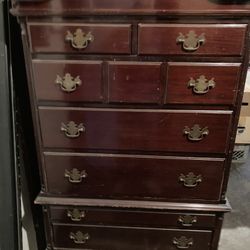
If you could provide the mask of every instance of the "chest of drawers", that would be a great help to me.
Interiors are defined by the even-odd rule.
[[[12,13],[20,18],[31,102],[41,177],[41,191],[35,202],[43,206],[48,249],[139,250],[170,250],[179,249],[202,250],[217,250],[223,214],[231,210],[225,196],[248,60],[250,5],[206,0],[130,0],[126,1],[110,0],[71,0],[46,0],[25,2],[20,1],[13,3]]]

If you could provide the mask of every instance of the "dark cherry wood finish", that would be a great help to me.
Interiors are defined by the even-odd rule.
[[[225,104],[231,104],[235,103],[237,94],[237,90],[241,71],[240,64],[212,63],[169,63],[168,70],[167,96],[165,102],[165,103],[182,104]],[[188,83],[192,77],[196,82],[203,74],[207,80],[214,79],[215,87],[210,89],[207,93],[203,94],[196,94],[193,90],[193,88],[188,86]]]
[[[44,205],[45,221],[47,231],[48,249],[84,248],[114,250],[177,249],[172,240],[184,236],[193,240],[192,250],[217,250],[220,232],[224,213],[230,210],[225,198],[226,189],[248,61],[250,4],[243,0],[230,2],[225,0],[102,0],[47,0],[40,2],[20,2],[13,5],[12,13],[20,17],[35,129],[42,183],[41,192],[35,202]],[[190,31],[194,31],[198,36],[204,33],[205,41],[195,52],[187,52],[176,39],[181,33],[185,36]],[[85,49],[75,49],[65,38],[68,30],[73,34],[79,28],[84,32],[91,32],[94,38]],[[196,95],[187,85],[190,78],[197,79],[202,75],[216,83],[206,94]],[[67,73],[83,81],[72,93],[64,93],[55,81],[58,74],[62,78]],[[209,133],[200,141],[189,141],[183,131],[185,126],[191,128],[197,123],[203,128],[208,127]],[[85,127],[78,138],[67,138],[61,128],[62,123],[67,124],[71,120]],[[186,188],[178,179],[180,172],[185,175],[192,172],[203,177],[196,187]],[[85,170],[86,175],[81,184],[69,183],[64,171],[74,169]],[[177,221],[182,214],[197,215],[197,223],[191,228],[182,227]],[[73,208],[84,209],[86,216],[82,222],[71,221],[67,214]],[[85,244],[76,244],[68,235],[79,231],[90,234]]]
[[[50,206],[50,211],[51,221],[54,223],[76,224],[95,225],[100,225],[123,226],[140,226],[149,227],[147,226],[156,227],[162,227],[164,228],[169,227],[186,229],[201,228],[214,228],[216,221],[216,213],[200,213],[200,214],[183,211],[178,213],[149,211],[140,210],[136,210],[102,209],[93,209],[84,207],[80,207],[72,206],[74,207]],[[84,213],[84,217],[78,221],[74,221],[68,214],[74,210],[76,208],[79,212]],[[191,225],[184,224],[180,221],[180,217],[184,217],[186,216],[190,216],[196,220],[196,222],[191,223]]]
[[[224,166],[224,159],[219,159],[215,160],[211,159],[190,158],[189,160],[183,158],[143,156],[117,155],[89,154],[67,155],[46,153],[44,157],[45,159],[45,169],[47,177],[48,193],[53,195],[73,197],[135,199],[154,200],[161,199],[170,200],[168,199],[189,200],[219,200],[221,191],[220,191],[223,178]],[[179,180],[181,174],[186,175],[191,172],[202,177],[202,182],[195,187],[185,187],[183,182]],[[65,170],[71,171],[73,167],[81,171],[87,172],[87,177],[83,179],[81,183],[71,183],[68,178],[64,177]]]
[[[37,99],[40,100],[61,101],[70,102],[80,102],[84,101],[89,102],[102,102],[104,97],[103,96],[102,71],[102,62],[98,61],[90,61],[70,60],[64,61],[42,60],[33,60],[33,65],[34,85]],[[75,91],[69,93],[62,90],[60,84],[56,84],[57,75],[63,78],[66,74],[70,74],[74,79],[79,76],[79,78],[81,81],[81,85],[77,86]]]
[[[41,52],[57,53],[61,52],[66,53],[90,53],[113,54],[129,54],[131,51],[131,25],[127,24],[103,24],[99,23],[95,24],[73,23],[34,23],[30,22],[32,23],[28,23],[28,28],[30,35],[30,40],[31,48],[32,52],[36,52],[43,53]],[[70,41],[65,40],[68,31],[70,31],[73,35],[79,27],[86,34],[90,32],[93,35],[94,39],[85,49],[76,49],[72,47]]]
[[[156,111],[146,110],[93,109],[67,108],[52,108],[40,107],[39,112],[41,127],[43,146],[47,148],[62,148],[89,149],[93,150],[102,149],[109,150],[152,151],[157,151],[211,153],[225,153],[227,148],[229,131],[230,129],[231,115],[230,111],[218,112],[214,111],[180,111],[162,110]],[[209,131],[209,135],[205,136],[201,141],[192,141],[188,140],[183,131],[186,125],[191,129],[195,124],[199,124],[201,128],[208,127]],[[61,124],[63,123],[67,125],[70,121],[74,121],[78,125],[82,123],[85,128],[85,132],[81,133],[78,138],[68,138],[61,130]]]
[[[179,238],[182,236],[193,239],[193,244],[192,249],[197,250],[203,249],[204,250],[209,250],[210,248],[212,233],[211,231],[199,231],[177,230],[160,229],[150,228],[129,228],[115,227],[79,226],[71,226],[53,225],[54,241],[55,246],[59,247],[95,249],[116,250],[125,250],[129,249],[138,250],[152,249],[156,248],[160,250],[171,249],[175,249],[176,248],[173,242],[174,238]],[[87,240],[85,244],[75,244],[71,238],[70,240],[70,234],[78,232],[78,231],[89,234],[89,240]]]
[[[225,55],[238,56],[242,55],[247,25],[245,24],[234,24],[236,25],[228,24],[221,25],[207,24],[148,24],[140,23],[138,30],[138,53],[144,55],[159,55],[163,54],[170,55],[196,55],[205,56],[203,55],[212,56],[220,56]],[[188,52],[182,49],[182,45],[177,43],[177,39],[181,33],[184,35],[188,34],[190,31],[194,31],[198,37],[203,33],[206,39],[204,44],[199,47],[196,51]]]

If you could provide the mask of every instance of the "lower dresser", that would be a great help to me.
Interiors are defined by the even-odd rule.
[[[18,17],[21,27],[28,82],[19,84],[28,85],[38,160],[33,171],[40,171],[41,181],[41,191],[34,203],[43,205],[47,250],[174,250],[179,249],[202,250],[217,250],[224,214],[232,210],[226,198],[226,192],[244,85],[248,65],[250,5],[243,1],[237,2],[210,0],[58,0],[22,1],[13,1],[11,12]]]
[[[116,201],[116,207],[109,207],[114,202],[110,200],[98,207],[91,207],[56,205],[44,205],[44,210],[45,220],[48,225],[47,237],[50,241],[54,249],[98,249],[113,250],[120,249],[124,250],[131,249],[135,250],[154,249],[203,249],[201,250],[217,249],[218,242],[224,213],[230,211],[230,206],[227,204],[215,206],[200,204],[196,207],[189,208],[190,204],[173,204],[167,203],[163,204],[168,208],[163,208],[161,203],[153,202],[138,202],[138,204],[132,202]],[[37,201],[42,204],[44,201],[41,195]],[[57,204],[62,203],[54,198],[51,202]],[[61,202],[73,203],[67,199]],[[93,200],[88,202],[91,202],[99,202]],[[154,209],[149,207],[155,207]]]

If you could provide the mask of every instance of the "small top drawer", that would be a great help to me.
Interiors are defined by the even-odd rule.
[[[247,25],[245,24],[222,24],[218,25],[214,24],[151,24],[139,24],[138,33],[138,48],[139,54],[154,55],[193,55],[216,56],[238,56],[242,55],[243,51]]]
[[[129,54],[131,51],[131,24],[96,24],[62,23],[28,23],[28,28],[30,35],[31,52],[42,53],[80,53],[89,53],[112,54]]]

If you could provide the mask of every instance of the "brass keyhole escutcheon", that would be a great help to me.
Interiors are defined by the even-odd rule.
[[[80,183],[84,180],[83,179],[87,177],[87,172],[84,170],[81,171],[76,168],[74,168],[70,171],[66,169],[64,175],[65,178],[68,178],[69,182],[72,183]]]
[[[77,222],[81,221],[86,216],[85,211],[82,211],[78,209],[74,208],[73,210],[69,210],[67,211],[67,215],[72,221]]]
[[[94,41],[94,36],[89,32],[87,33],[83,32],[81,28],[79,28],[73,33],[72,33],[69,31],[67,31],[67,33],[65,37],[65,40],[70,42],[72,47],[79,50],[84,49],[88,47],[89,43]]]
[[[197,176],[192,172],[191,172],[186,175],[182,174],[180,174],[179,179],[180,182],[183,182],[183,184],[185,187],[192,188],[197,186],[198,184],[198,183],[202,182],[202,175],[197,175]]]
[[[71,232],[69,235],[69,238],[73,240],[75,244],[85,244],[87,240],[91,239],[90,238],[90,235],[88,233],[84,233],[80,231],[78,231],[75,233]]]
[[[183,130],[184,135],[187,135],[188,140],[193,141],[199,141],[203,140],[205,136],[209,135],[209,132],[208,127],[201,128],[199,124],[195,124],[192,128],[190,128],[187,126],[185,126],[185,128]]]
[[[68,121],[68,124],[61,123],[61,131],[63,131],[66,137],[71,138],[76,138],[80,136],[83,131],[84,133],[86,129],[83,124],[84,123],[80,123],[78,126],[74,121],[70,121],[69,123]]]
[[[66,73],[64,77],[60,77],[58,74],[55,81],[55,84],[59,84],[62,91],[70,93],[75,91],[78,85],[79,87],[82,83],[82,82],[79,77],[80,76],[72,77],[70,73]]]
[[[191,245],[192,247],[194,243],[193,238],[188,238],[184,236],[179,237],[181,238],[174,238],[173,240],[173,244],[179,249],[187,249],[191,247]]]
[[[194,223],[197,223],[197,218],[196,216],[188,215],[180,215],[178,219],[178,222],[182,224],[181,225],[185,227],[189,227],[193,226]]]
[[[205,35],[203,32],[202,34],[198,36],[195,32],[196,31],[190,30],[185,36],[184,34],[180,32],[179,35],[176,40],[177,44],[182,44],[183,51],[184,50],[188,52],[192,52],[197,51],[200,47],[201,45],[205,44],[206,40]]]
[[[210,89],[215,88],[216,84],[216,81],[215,83],[214,78],[212,78],[209,80],[203,75],[200,76],[200,77],[195,80],[195,79],[191,77],[189,82],[188,83],[188,87],[192,89],[194,93],[200,95],[208,93]]]

